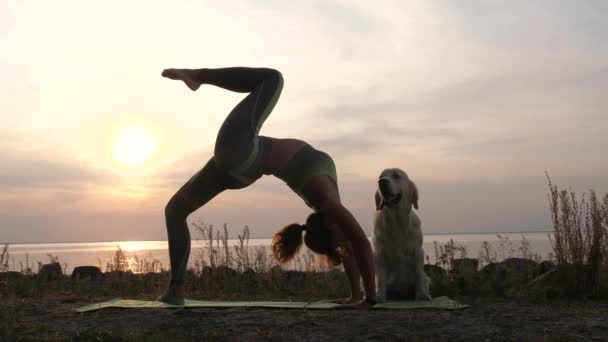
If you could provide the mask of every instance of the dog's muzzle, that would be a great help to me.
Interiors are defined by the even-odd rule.
[[[378,181],[378,185],[381,193],[382,193],[383,196],[390,193],[390,180],[387,178],[380,178]]]
[[[383,177],[378,180],[378,184],[380,192],[385,199],[389,199],[389,198],[397,196],[395,192],[390,179],[388,178]]]
[[[401,197],[401,193],[393,193],[393,189],[391,186],[391,180],[387,178],[383,177],[378,180],[378,186],[381,194],[383,198],[383,203],[386,207],[394,204],[400,201]]]

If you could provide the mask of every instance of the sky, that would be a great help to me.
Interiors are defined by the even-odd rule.
[[[398,167],[406,171],[419,188],[422,229],[426,233],[550,231],[546,171],[558,186],[581,193],[593,189],[602,194],[608,190],[607,128],[608,88],[608,1],[373,1],[184,1],[0,1],[0,243],[35,242],[165,240],[164,207],[174,192],[210,159],[217,132],[226,115],[244,95],[206,86],[192,93],[182,83],[161,78],[162,69],[172,67],[264,66],[279,69],[286,80],[281,98],[260,133],[267,136],[299,138],[330,154],[336,163],[342,200],[369,235],[372,229],[376,180],[383,168]],[[189,217],[190,222],[205,222],[219,226],[226,223],[233,238],[247,224],[253,237],[269,237],[285,224],[304,221],[310,209],[281,181],[268,175],[246,189],[224,192]],[[119,161],[112,152],[125,127],[136,127],[153,137],[155,148],[148,159],[134,167]]]

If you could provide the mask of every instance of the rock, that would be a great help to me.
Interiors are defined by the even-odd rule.
[[[532,278],[533,278],[538,269],[539,265],[532,260],[523,258],[509,258],[497,263],[491,263],[485,266],[481,271],[484,274],[488,276],[492,276],[495,281],[499,284],[503,284],[508,286],[516,284],[521,284],[522,281],[527,281]]]
[[[75,268],[74,269],[71,275],[71,279],[74,280],[79,279],[83,279],[87,278],[91,280],[96,280],[102,277],[102,273],[99,267],[95,266],[79,266]]]
[[[499,262],[492,262],[485,266],[481,269],[480,273],[485,279],[490,280],[493,285],[495,291],[498,291],[498,293],[502,293],[504,291],[505,283],[507,276],[507,268]]]
[[[24,275],[20,272],[12,271],[8,271],[6,272],[0,272],[0,280],[8,280],[19,279],[23,277]]]
[[[134,278],[136,276],[130,271],[110,271],[104,273],[103,276],[106,280],[130,280]]]
[[[282,268],[278,265],[274,265],[276,266],[271,267],[269,271],[272,274],[279,274],[283,272]]]
[[[478,267],[478,259],[470,258],[462,258],[453,260],[451,272],[455,273],[464,274],[476,274]]]
[[[38,276],[41,280],[46,281],[54,281],[59,279],[63,277],[63,271],[61,265],[57,262],[52,262],[54,263],[46,264],[42,265],[38,274]]]
[[[447,275],[447,273],[445,269],[437,265],[428,264],[424,264],[424,271],[427,275],[428,276],[432,278],[439,278],[443,277]]]
[[[484,273],[485,274],[495,273],[499,271],[500,265],[499,263],[491,262],[490,263],[483,267],[480,272]]]
[[[216,268],[215,268],[214,272],[219,275],[225,277],[235,277],[239,275],[239,272],[229,267],[225,266],[220,266]]]
[[[211,276],[213,272],[213,268],[209,266],[204,266],[202,270],[201,271],[201,276],[204,277],[209,277]]]
[[[554,263],[550,261],[546,260],[538,264],[534,272],[536,276],[542,275],[543,274],[555,268],[556,267]]]
[[[164,284],[167,280],[168,277],[167,273],[163,272],[148,272],[141,275],[145,282],[152,283]]]
[[[515,274],[527,277],[531,277],[535,272],[539,264],[532,260],[523,258],[509,258],[504,260],[500,263],[506,270],[510,274]]]
[[[214,268],[207,266],[205,267],[204,267],[201,273],[201,276],[204,277],[223,278],[222,279],[228,278],[235,277],[235,278],[239,276],[239,272],[229,267],[225,266],[219,266]]]
[[[256,277],[256,273],[253,269],[249,268],[248,267],[241,275],[242,279],[247,281],[251,281],[255,279]]]

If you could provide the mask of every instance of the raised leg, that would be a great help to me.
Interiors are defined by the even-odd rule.
[[[214,85],[231,91],[249,93],[227,116],[220,129],[217,136],[214,153],[218,165],[227,170],[229,174],[238,179],[244,185],[249,185],[262,175],[261,167],[264,145],[260,143],[258,134],[263,124],[273,109],[277,102],[283,87],[283,77],[279,71],[267,68],[230,67],[228,68],[206,69],[167,69],[163,72],[163,76],[173,79],[183,80],[191,89],[196,90],[202,84]]]

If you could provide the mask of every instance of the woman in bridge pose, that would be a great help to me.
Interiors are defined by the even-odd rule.
[[[165,211],[171,268],[171,279],[168,288],[157,300],[180,305],[184,303],[184,281],[190,250],[190,238],[186,218],[217,195],[227,189],[242,189],[252,184],[263,175],[272,175],[281,179],[313,209],[305,224],[290,224],[280,230],[273,238],[272,247],[274,255],[281,264],[288,261],[298,252],[303,240],[310,250],[326,256],[335,264],[343,263],[351,288],[351,297],[335,302],[346,306],[363,307],[374,305],[376,301],[374,268],[371,245],[360,225],[340,200],[335,166],[332,157],[301,140],[272,138],[258,135],[259,131],[276,104],[283,86],[283,77],[279,71],[268,68],[231,67],[227,68],[179,69],[164,69],[162,76],[170,79],[182,81],[194,92],[202,85],[213,85],[227,90],[248,94],[229,114],[222,125],[216,139],[214,154],[202,169],[183,185],[168,202]],[[365,296],[360,291],[360,277],[363,281]]]

